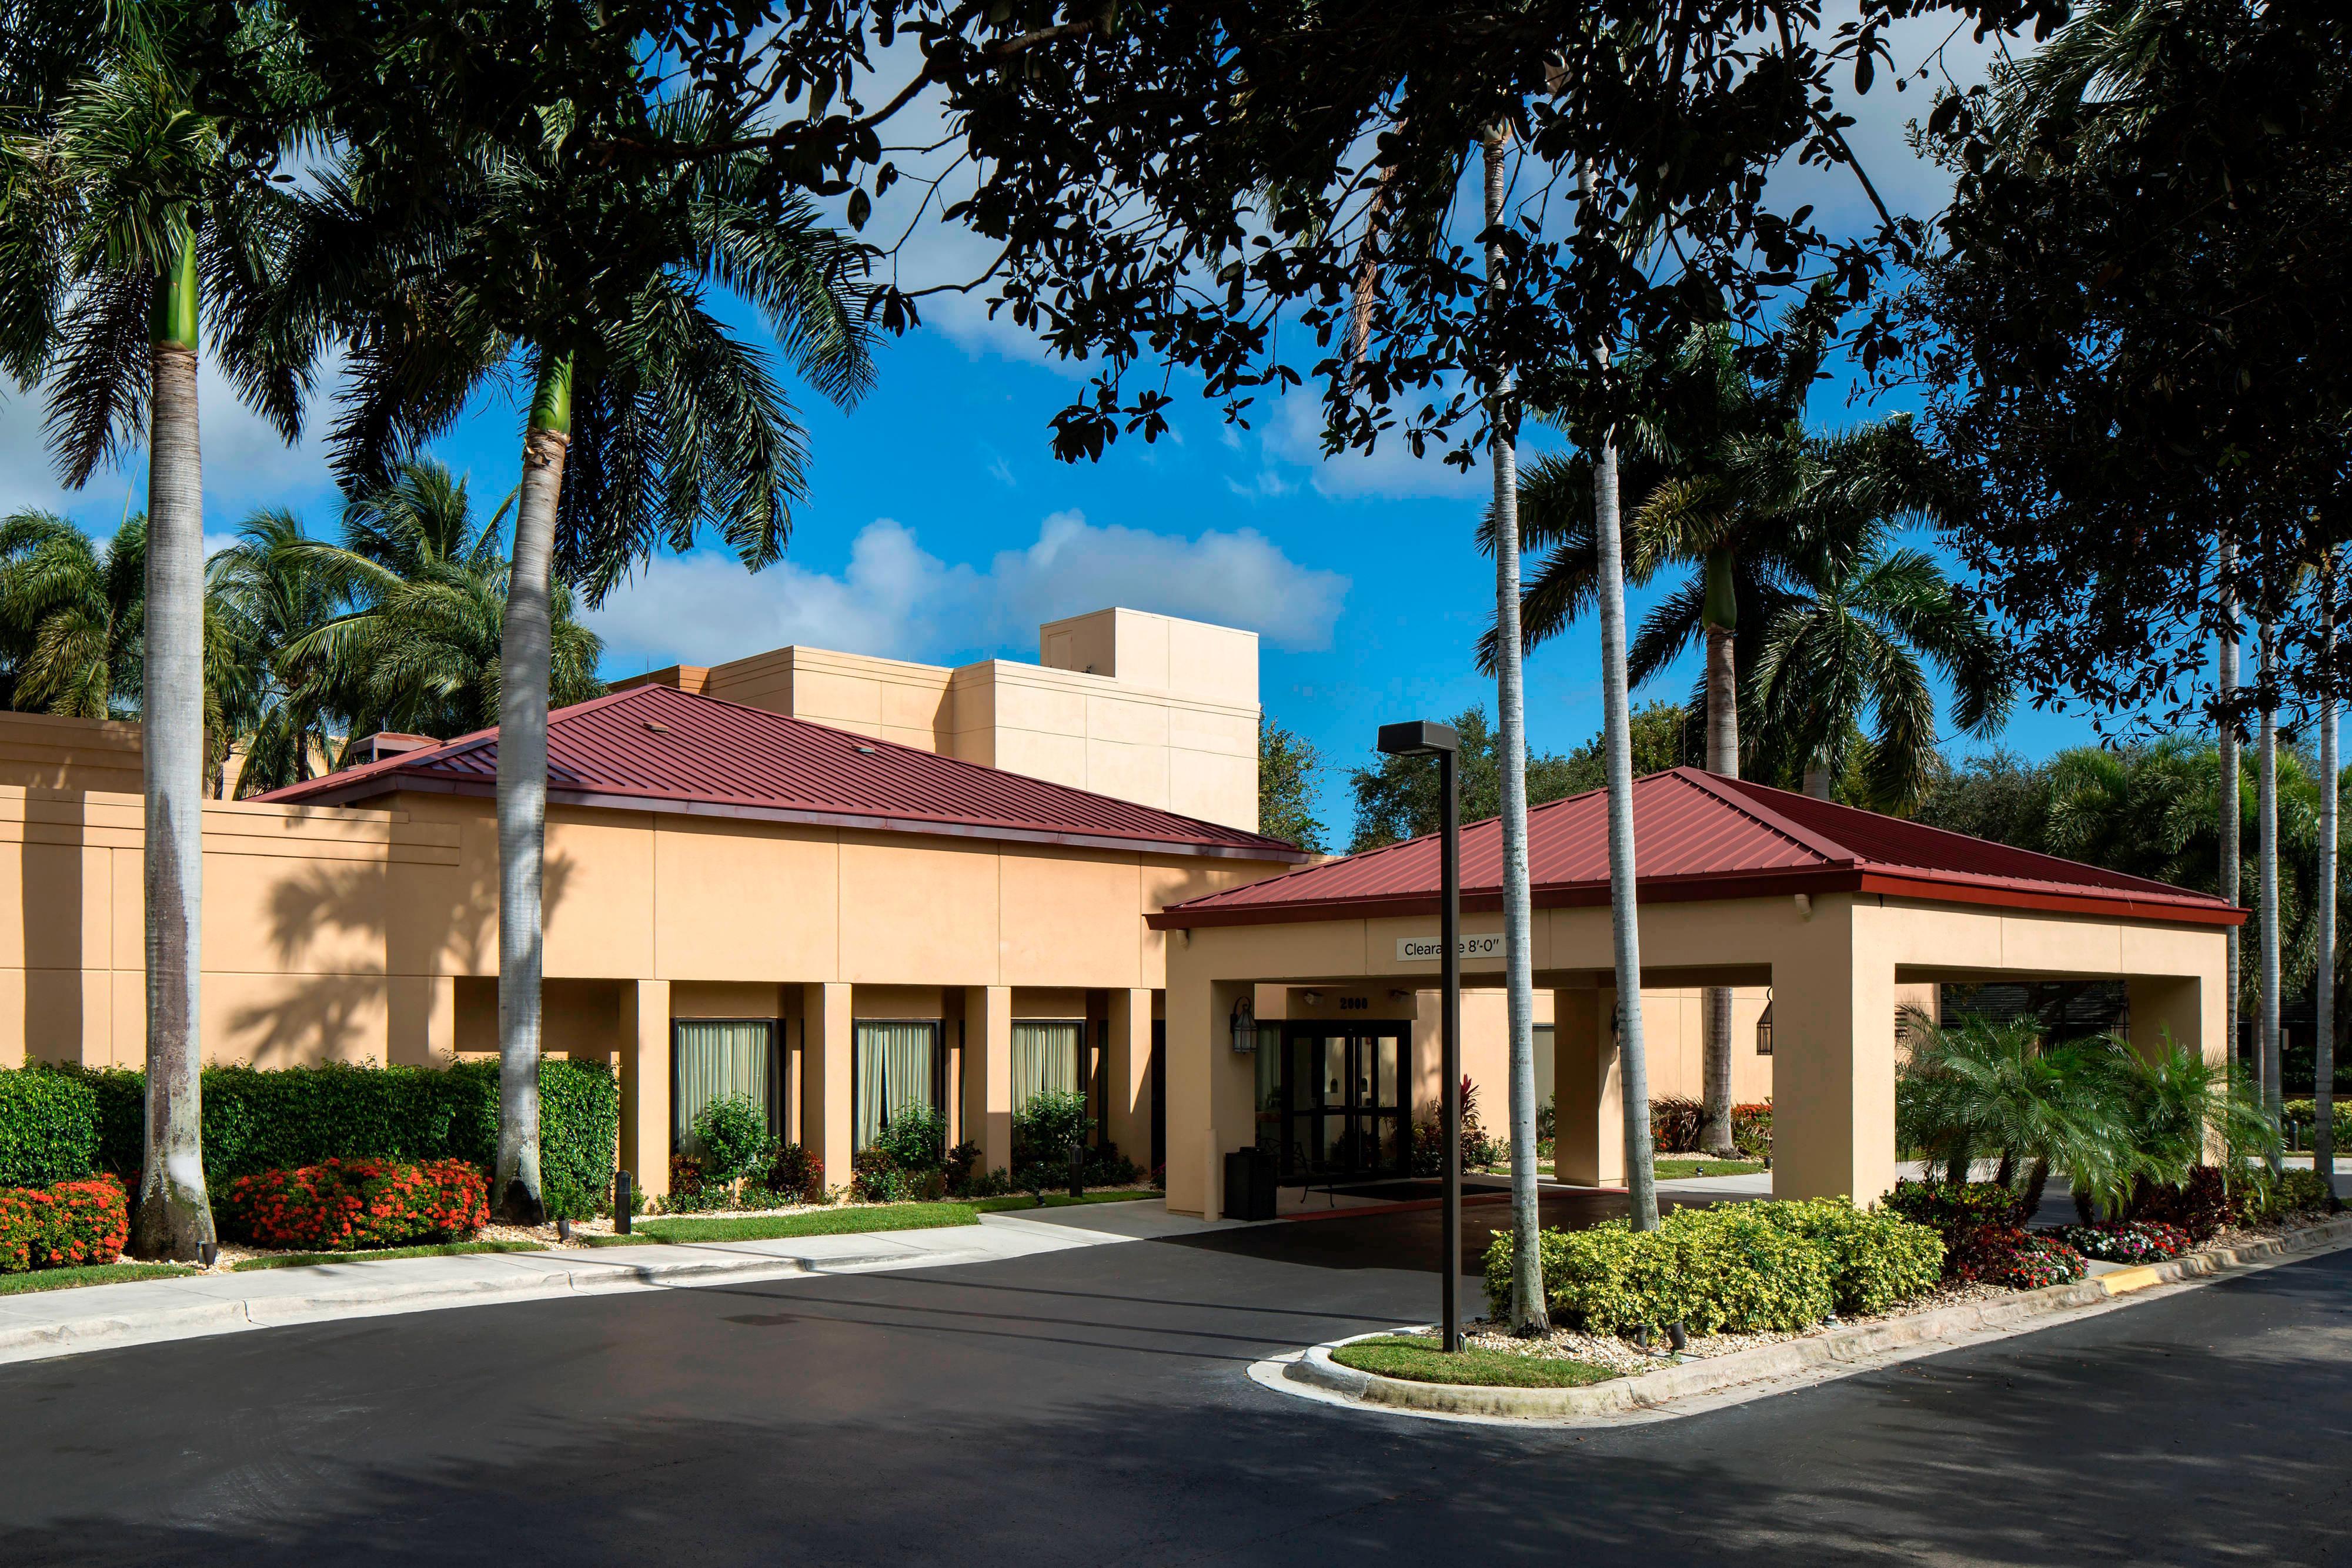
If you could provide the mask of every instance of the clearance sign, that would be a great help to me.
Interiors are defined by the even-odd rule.
[[[1465,962],[1482,959],[1501,959],[1505,953],[1504,936],[1498,932],[1485,934],[1461,934],[1458,937],[1459,956]],[[1397,938],[1397,961],[1437,964],[1443,957],[1442,936],[1431,936]]]

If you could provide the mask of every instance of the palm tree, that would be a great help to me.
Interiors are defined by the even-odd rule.
[[[0,520],[0,633],[8,659],[9,707],[89,718],[125,717],[136,714],[141,681],[140,644],[144,599],[146,528],[144,517],[130,516],[102,550],[77,526],[52,514],[29,510]]]
[[[1531,901],[1528,844],[1527,758],[1519,617],[1519,551],[1500,542],[1518,540],[1514,382],[1507,371],[1496,375],[1489,401],[1490,452],[1493,478],[1493,526],[1487,531],[1495,544],[1497,647],[1496,668],[1500,737],[1502,874],[1505,927],[1513,1232],[1511,1321],[1514,1333],[1540,1334],[1549,1328],[1541,1270],[1532,1017]],[[1486,246],[1486,292],[1492,308],[1505,307],[1509,287],[1505,250],[1499,236],[1506,216],[1507,122],[1498,122],[1484,140],[1486,218],[1494,238]]]
[[[2218,638],[2215,715],[2219,748],[2221,789],[2217,805],[2219,831],[2220,896],[2233,908],[2241,904],[2240,868],[2241,779],[2239,721],[2233,706],[2239,685],[2240,633],[2234,598],[2229,585],[2235,560],[2234,546],[2224,543],[2221,555],[2222,630]],[[2238,1060],[2242,977],[2241,934],[2234,925],[2226,931],[2225,988],[2228,1002],[2225,1028],[2226,1055],[2231,1061]]]
[[[295,515],[278,508],[256,513],[240,525],[236,540],[207,562],[207,587],[223,635],[216,641],[236,698],[224,716],[247,754],[235,787],[239,799],[312,777],[321,764],[331,764],[339,717],[331,692],[331,673],[318,660],[289,656],[289,650],[331,621],[342,598],[334,573],[313,557],[312,541]]]
[[[446,426],[489,379],[517,371],[532,383],[500,641],[498,813],[499,844],[501,1122],[493,1193],[499,1212],[531,1223],[544,1214],[538,1162],[537,1076],[541,1038],[547,712],[551,683],[552,583],[558,565],[595,601],[661,543],[683,549],[711,525],[754,570],[779,556],[790,528],[789,504],[804,490],[801,428],[764,356],[739,342],[706,303],[710,286],[734,292],[763,312],[785,361],[828,397],[853,402],[872,376],[861,284],[869,253],[830,231],[798,196],[763,200],[764,159],[751,152],[624,176],[543,127],[569,121],[570,105],[507,141],[451,142],[443,127],[417,145],[392,136],[356,146],[307,203],[305,232],[288,267],[301,307],[334,322],[352,346],[352,387],[336,438],[348,478],[379,483],[404,455]],[[648,131],[656,143],[706,146],[728,138],[708,104],[688,97],[660,106]],[[433,202],[405,200],[415,172],[405,156],[444,153]]]
[[[2316,960],[2315,966],[2315,1167],[2332,1200],[2335,1193],[2332,1142],[2337,880],[2338,796],[2339,785],[2336,706],[2328,681],[2332,676],[2336,646],[2335,598],[2336,561],[2331,550],[2319,575],[2324,636],[2317,720],[2319,728],[2320,840],[2318,849]]]
[[[1765,628],[1750,688],[1762,735],[1759,760],[1783,777],[1801,772],[1806,793],[1827,800],[1831,779],[1843,774],[1858,743],[1864,747],[1863,773],[1869,800],[1882,808],[1905,808],[1914,803],[1937,768],[1936,702],[1921,658],[1938,666],[1952,686],[1954,717],[1968,732],[1989,735],[2005,721],[2014,692],[1999,641],[1983,617],[1958,603],[1939,567],[1924,552],[1903,549],[1828,562],[1807,593],[1775,610]]]
[[[48,404],[48,434],[68,485],[78,487],[144,433],[149,456],[141,708],[144,729],[147,1086],[146,1153],[130,1243],[137,1256],[194,1259],[215,1237],[203,1179],[198,1099],[202,804],[206,769],[201,483],[197,398],[200,323],[208,319],[231,381],[290,440],[299,423],[308,357],[258,329],[278,224],[289,200],[250,157],[232,156],[225,127],[195,109],[194,84],[177,68],[173,28],[212,24],[161,6],[110,8],[102,35],[81,40],[98,57],[65,69],[46,66],[0,150],[0,244],[11,286],[0,292],[0,362],[21,386],[42,386]],[[226,95],[275,110],[284,65],[257,16],[223,56],[254,76]]]
[[[275,663],[289,683],[314,684],[321,707],[340,716],[351,737],[391,728],[446,738],[490,727],[498,722],[508,565],[499,537],[505,508],[484,523],[472,517],[467,485],[436,463],[404,463],[390,483],[353,500],[345,510],[340,546],[305,538],[297,547],[306,570],[333,585],[335,611],[278,647]],[[604,690],[596,673],[602,642],[575,617],[573,594],[559,581],[550,591],[550,699],[554,706],[586,701]],[[254,793],[295,780],[263,771],[262,748],[257,745],[244,793]]]
[[[1996,1181],[2024,1187],[2030,1213],[2053,1168],[2065,1171],[2078,1189],[2097,1196],[2126,1192],[2137,1170],[2131,1155],[2135,1129],[2125,1102],[2122,1060],[2131,1052],[2109,1039],[2047,1045],[2037,1019],[2023,1018],[1996,1022],[1975,1017],[1944,1024],[1913,1013],[1906,1032],[1911,1046],[1897,1078],[1897,1141],[1943,1168],[1946,1180],[1968,1181],[1977,1162],[1997,1159]]]
[[[2274,654],[2272,621],[2265,615],[2259,631],[2258,847],[2258,901],[2261,922],[2260,979],[2261,1035],[2258,1075],[2264,1110],[2275,1126],[2281,1116],[2280,1068],[2280,997],[2281,962],[2278,835],[2278,760]]]

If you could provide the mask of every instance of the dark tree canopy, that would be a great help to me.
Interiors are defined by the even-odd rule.
[[[1931,429],[1962,480],[1957,542],[1992,606],[2013,626],[2022,675],[2043,699],[2074,694],[2106,710],[2178,711],[2193,703],[2229,591],[2249,622],[2273,614],[2295,686],[2314,690],[2316,612],[2304,574],[2346,538],[2347,426],[2352,402],[2352,13],[2332,0],[2123,0],[2092,9],[2024,64],[1997,72],[1990,89],[1942,102],[1931,119],[1927,143],[1958,176],[1942,251],[1927,267],[1909,301],[1931,399]],[[2224,583],[2217,564],[2223,543],[2236,546],[2236,569]]]

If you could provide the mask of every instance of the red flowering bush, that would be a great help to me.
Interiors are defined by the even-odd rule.
[[[46,1189],[18,1188],[0,1191],[0,1272],[24,1272],[31,1270],[114,1262],[120,1256],[128,1232],[128,1204],[121,1185],[111,1175],[56,1184]]]
[[[1960,1281],[2022,1290],[2071,1282],[2083,1279],[2087,1268],[2082,1256],[2052,1234],[2029,1232],[2013,1225],[1986,1224],[1961,1230],[1950,1272]]]
[[[2205,1241],[2224,1227],[2240,1222],[2245,1216],[2246,1200],[2252,1189],[2243,1179],[2233,1186],[2221,1166],[2200,1166],[2192,1170],[2187,1182],[2178,1186],[2142,1184],[2130,1208],[2134,1218],[2160,1221],[2179,1228],[2196,1241]]]
[[[320,1250],[350,1250],[468,1238],[488,1222],[487,1182],[479,1170],[464,1161],[445,1160],[418,1164],[383,1159],[328,1160],[319,1165],[239,1177],[231,1183],[218,1212],[227,1235],[263,1247]]]

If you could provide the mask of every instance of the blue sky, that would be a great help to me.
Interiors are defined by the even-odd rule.
[[[972,300],[941,300],[924,328],[882,347],[876,391],[846,413],[811,397],[803,405],[814,462],[786,561],[755,577],[712,552],[657,561],[597,614],[609,677],[677,662],[709,664],[794,641],[949,664],[992,655],[1034,660],[1037,622],[1115,603],[1244,625],[1261,633],[1264,706],[1324,751],[1324,821],[1342,839],[1349,821],[1344,773],[1366,760],[1377,725],[1402,717],[1450,715],[1493,694],[1471,666],[1470,646],[1493,609],[1492,566],[1472,544],[1486,481],[1395,450],[1325,464],[1316,451],[1312,394],[1260,411],[1253,431],[1228,430],[1208,403],[1182,403],[1174,439],[1122,438],[1097,464],[1063,465],[1050,455],[1047,420],[1078,385]],[[208,529],[224,534],[256,506],[289,506],[327,532],[337,505],[316,441],[288,450],[208,378],[205,421]],[[0,392],[0,507],[47,504],[105,534],[137,497],[144,459],[69,497],[50,481],[33,406]],[[1566,751],[1600,727],[1597,631],[1582,626],[1530,660],[1527,712],[1534,747]],[[1924,212],[1941,203],[1940,183],[1901,147],[1901,120],[1925,112],[1925,95],[1881,90],[1866,100],[1855,139],[1890,199]],[[520,417],[509,402],[488,400],[435,454],[472,480],[478,506],[493,507],[515,482]],[[2082,718],[2021,712],[2000,742],[2031,756],[2089,737]],[[1824,425],[1885,412],[1848,406],[1843,386],[1822,385],[1812,406]],[[1682,696],[1693,675],[1685,667],[1637,695]],[[930,264],[951,270],[965,251],[943,235]],[[1824,211],[1851,210],[1851,193],[1825,186]]]

